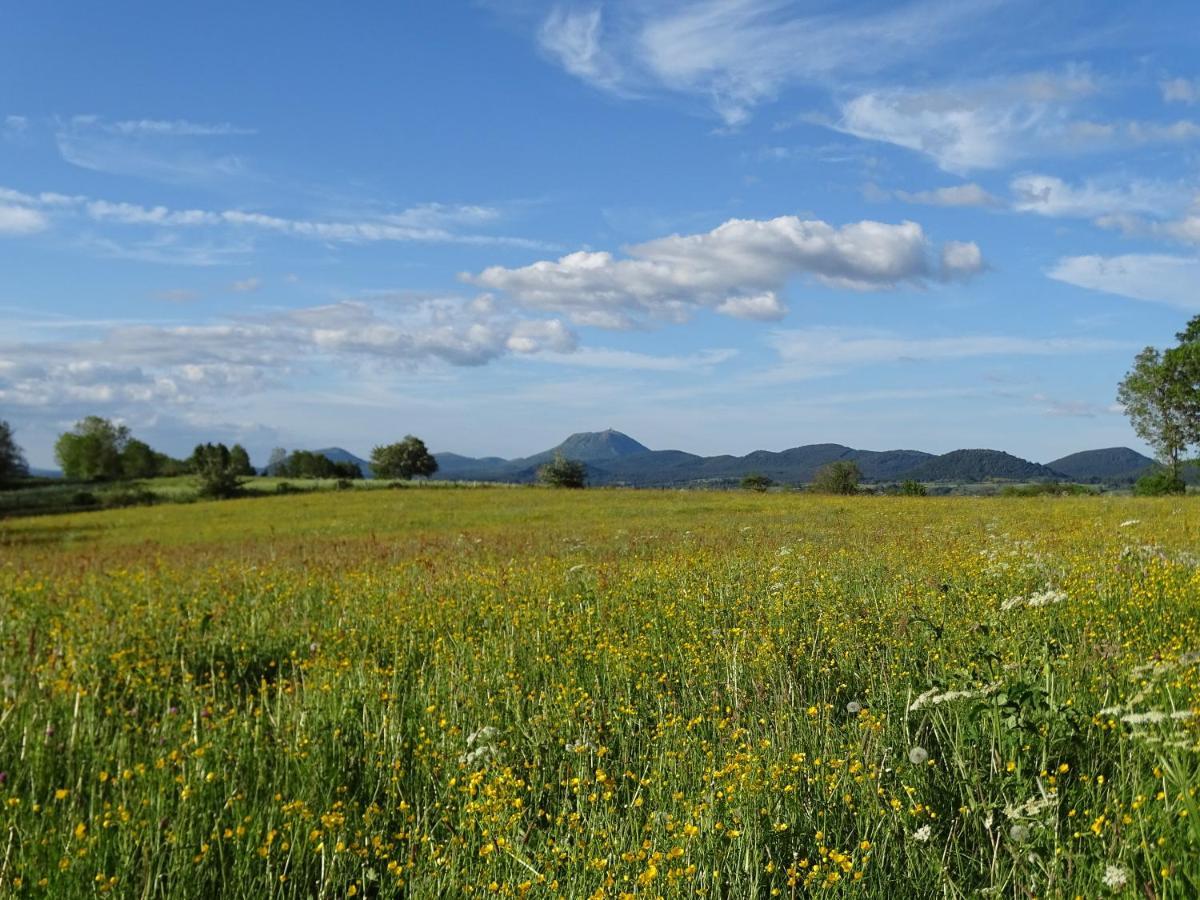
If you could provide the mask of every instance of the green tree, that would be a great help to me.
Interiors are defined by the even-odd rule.
[[[744,476],[741,480],[740,484],[743,489],[759,492],[765,492],[773,483],[772,479],[758,472],[752,472]]]
[[[861,479],[861,472],[857,464],[852,461],[841,460],[830,463],[822,467],[815,473],[811,488],[815,492],[823,493],[848,495],[857,493],[859,483]]]
[[[18,479],[28,475],[28,466],[21,448],[16,444],[12,429],[8,422],[0,420],[0,485],[8,484]]]
[[[430,454],[422,440],[412,435],[407,435],[402,441],[388,445],[377,446],[372,450],[371,466],[376,478],[396,478],[408,480],[416,476],[430,477],[439,469],[436,459]]]
[[[244,447],[239,444],[235,444],[230,450],[231,463],[233,466],[237,475],[242,476],[253,476],[257,474],[255,469],[252,464],[248,453]]]
[[[585,464],[581,461],[567,458],[557,451],[553,460],[541,466],[538,470],[538,477],[541,482],[551,487],[580,489],[586,487],[587,473]]]
[[[928,492],[926,486],[922,483],[912,479],[908,479],[901,484],[898,493],[905,496],[926,496]]]
[[[55,446],[55,456],[67,478],[76,480],[89,481],[120,478],[122,474],[122,454],[130,439],[129,429],[98,416],[88,416],[76,424],[72,430],[60,436]]]
[[[152,478],[159,474],[159,463],[158,456],[148,444],[135,438],[130,438],[121,452],[121,473],[124,478]]]
[[[209,443],[196,446],[191,459],[193,469],[199,480],[199,491],[202,496],[217,498],[226,498],[235,496],[240,493],[242,484],[232,453],[223,443],[214,444]]]
[[[1193,368],[1198,355],[1196,342],[1190,342],[1183,346],[1162,352],[1153,347],[1146,347],[1136,357],[1132,368],[1118,386],[1118,397],[1136,433],[1153,448],[1157,458],[1169,472],[1170,484],[1181,490],[1183,483],[1180,473],[1181,458],[1188,445],[1197,442],[1197,389]]]

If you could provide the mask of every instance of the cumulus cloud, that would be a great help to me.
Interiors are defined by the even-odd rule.
[[[941,259],[943,276],[947,278],[967,279],[985,270],[986,266],[981,250],[975,242],[968,242],[948,241],[942,246]]]
[[[912,192],[896,190],[895,197],[910,203],[946,207],[996,207],[1002,205],[1001,201],[976,183],[966,183],[926,191]]]
[[[49,225],[48,217],[39,210],[23,206],[0,203],[0,236],[20,236],[35,233],[46,229]]]
[[[730,220],[709,232],[667,237],[628,247],[624,259],[607,252],[581,251],[518,268],[490,267],[475,275],[464,275],[464,280],[490,290],[504,291],[524,307],[564,314],[574,323],[609,328],[626,328],[650,321],[684,322],[699,307],[742,318],[777,319],[786,311],[779,295],[789,278],[806,274],[829,286],[858,290],[881,290],[931,279],[959,278],[983,267],[976,245],[948,245],[941,268],[930,262],[931,244],[919,224],[908,221],[893,225],[869,220],[837,227],[824,222],[785,216],[769,220]]]
[[[460,298],[408,298],[401,302],[352,300],[229,322],[172,326],[133,324],[107,327],[90,340],[9,342],[0,344],[0,405],[38,407],[84,402],[111,406],[160,403],[186,407],[223,394],[256,392],[321,364],[351,368],[368,364],[410,369],[422,365],[480,366],[506,355],[567,354],[576,350],[575,334],[558,319],[529,319]]]
[[[940,168],[955,173],[998,168],[1030,156],[1088,152],[1155,143],[1175,143],[1200,139],[1200,124],[1185,120],[1162,122],[1135,120],[1098,121],[1084,117],[1080,102],[1097,93],[1101,86],[1086,69],[1070,68],[1057,72],[1044,72],[924,90],[889,88],[859,94],[842,103],[840,119],[830,125],[837,130],[860,138],[898,145],[931,157]]]
[[[1047,274],[1050,278],[1080,287],[1139,300],[1165,304],[1191,312],[1200,311],[1200,259],[1164,254],[1128,254],[1110,257],[1094,255],[1062,257]]]

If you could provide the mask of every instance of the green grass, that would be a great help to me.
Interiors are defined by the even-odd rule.
[[[310,493],[0,521],[0,894],[45,897],[431,897],[496,896],[1193,897],[1200,894],[1196,785],[1200,631],[1199,518],[1190,499],[818,497],[776,494],[427,488]]]

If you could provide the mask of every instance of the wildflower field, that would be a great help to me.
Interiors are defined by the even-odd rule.
[[[66,898],[323,897],[1200,897],[1200,730],[1200,508],[1186,498],[962,499],[607,491],[561,492],[536,489],[354,491],[0,521],[0,896]]]

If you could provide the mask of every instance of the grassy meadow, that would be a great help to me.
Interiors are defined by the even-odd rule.
[[[0,896],[61,898],[340,897],[1200,897],[1200,730],[1200,513],[1192,500],[1104,497],[1019,499],[832,497],[786,494],[432,488],[318,493],[0,520]]]

